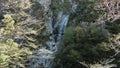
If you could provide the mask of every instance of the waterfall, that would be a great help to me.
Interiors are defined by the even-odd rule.
[[[50,40],[46,41],[46,45],[48,46],[48,49],[44,48],[39,49],[39,51],[33,56],[28,57],[33,60],[30,60],[31,62],[28,67],[29,68],[40,68],[38,67],[43,68],[51,68],[51,64],[53,59],[54,59],[53,55],[58,49],[59,44],[63,33],[64,31],[64,29],[68,22],[70,14],[75,11],[75,10],[77,6],[77,4],[72,0],[68,0],[71,5],[72,6],[68,8],[68,10],[69,8],[68,13],[66,13],[62,10],[61,10],[57,13],[55,18],[53,18],[55,14],[53,13],[51,8],[50,6],[52,1],[50,0],[38,0],[38,1],[42,6],[43,4],[45,15],[46,19],[47,17],[47,21],[46,25],[47,29],[48,30],[50,34],[49,39]],[[58,0],[62,3],[64,3],[64,0]],[[39,67],[42,66],[44,67]]]
[[[64,28],[66,25],[68,21],[69,17],[69,15],[65,14],[62,13],[64,12],[61,12],[59,14],[58,13],[59,19],[53,27],[52,26],[51,22],[48,22],[47,26],[49,31],[50,31],[51,35],[50,33],[50,40],[45,43],[48,45],[48,46],[51,52],[52,51],[57,51],[58,45],[62,35]],[[55,32],[56,30],[56,34]]]

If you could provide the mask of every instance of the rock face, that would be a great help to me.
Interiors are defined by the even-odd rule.
[[[41,5],[42,6],[44,7],[44,11],[48,11],[51,4],[51,0],[37,0],[37,3],[38,1]]]
[[[38,50],[35,55],[29,56],[28,59],[30,60],[27,60],[31,63],[30,64],[26,66],[29,68],[39,68],[40,67],[41,68],[46,67],[44,68],[49,68],[50,66],[51,59],[55,58],[53,56],[53,52],[49,50],[43,48],[39,50]]]
[[[61,39],[61,37],[63,33],[64,29],[67,24],[69,19],[69,15],[73,12],[75,11],[76,7],[77,6],[75,2],[71,0],[68,0],[68,2],[65,1],[67,0],[58,0],[60,1],[56,0],[37,0],[41,5],[44,9],[43,12],[44,10],[44,15],[47,20],[46,19],[46,24],[47,30],[48,30],[50,34],[49,39],[50,40],[46,41],[46,46],[47,44],[48,49],[42,48],[44,49],[41,49],[37,52],[36,53],[34,56],[30,56],[30,59],[32,59],[30,62],[29,66],[27,67],[30,68],[38,68],[42,64],[44,68],[51,68],[51,65],[53,59],[54,59],[53,55],[55,51],[56,52],[58,48],[59,43]],[[64,6],[66,8],[64,5],[66,4],[64,3],[69,3],[70,6],[67,6],[68,9],[65,9],[66,10],[68,11],[64,11]],[[57,4],[59,1],[59,5],[56,5],[55,7],[56,2]],[[59,9],[59,7],[62,9],[58,10],[57,9]],[[53,8],[57,8],[56,9],[55,11]],[[63,6],[62,8],[60,7]]]

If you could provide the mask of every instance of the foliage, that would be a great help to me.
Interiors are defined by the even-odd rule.
[[[114,34],[118,34],[120,31],[120,19],[119,19],[115,20],[115,21],[111,23],[107,22],[106,24],[106,26],[107,24],[106,29],[108,29],[110,33]]]
[[[14,24],[15,22],[11,16],[12,15],[7,14],[5,16],[4,14],[4,19],[2,19],[3,25],[6,27],[1,28],[0,33],[4,35],[9,34],[15,29]]]
[[[45,24],[43,20],[43,15],[42,17],[43,13],[42,10],[39,10],[43,8],[36,2],[31,1],[33,0],[4,0],[6,1],[1,1],[0,4],[4,7],[0,7],[3,9],[0,9],[1,13],[7,14],[5,13],[7,13],[11,15],[13,17],[14,21],[14,25],[15,29],[12,33],[10,37],[12,37],[15,41],[16,42],[22,47],[26,46],[30,48],[31,49],[37,48],[39,46],[35,46],[40,44],[42,44],[40,43],[44,40],[41,40],[44,38],[42,34],[43,33],[45,29],[45,25],[43,24]],[[39,40],[38,39],[39,37],[40,39],[42,35],[42,39]]]
[[[56,68],[85,68],[97,68],[98,65],[98,68],[108,68],[115,67],[119,68],[120,66],[119,62],[120,46],[119,42],[120,36],[119,38],[120,33],[119,28],[120,27],[119,22],[119,8],[120,1],[118,0],[99,0],[95,1],[85,0],[79,0],[78,3],[79,3],[75,13],[72,14],[70,18],[70,25],[68,26],[74,25],[73,28],[77,28],[73,31],[69,32],[69,30],[68,30],[65,31],[71,34],[69,34],[65,33],[61,46],[61,47],[57,53],[56,52],[56,57],[54,61],[58,63],[53,63],[53,67]],[[105,61],[101,62],[102,59],[105,59]],[[82,64],[84,61],[86,64]],[[90,22],[95,22],[91,24]],[[97,61],[98,63],[98,64],[96,63]],[[86,65],[87,63],[89,65]],[[112,64],[114,65],[109,65]],[[69,27],[67,28],[69,29]],[[87,22],[89,23],[86,23]]]
[[[23,49],[25,48],[20,49],[19,46],[20,45],[15,42],[14,41],[11,36],[10,38],[9,35],[10,37],[12,33],[15,29],[14,24],[15,23],[12,17],[10,16],[12,15],[6,14],[4,16],[4,19],[2,19],[2,25],[4,25],[4,27],[1,27],[0,30],[1,30],[0,35],[1,35],[0,42],[0,67],[3,68],[16,68],[16,66],[24,67],[24,65],[19,61],[23,61],[24,60],[24,56],[26,56],[30,54],[32,53],[28,50],[30,49]]]
[[[0,0],[0,17],[3,20],[0,20],[0,68],[27,68],[26,64],[27,65],[32,65],[34,63],[40,63],[35,61],[38,60],[39,52],[40,54],[39,50],[42,46],[45,41],[48,40],[49,33],[47,33],[47,31],[45,27],[45,21],[46,21],[45,17],[49,17],[53,14],[52,18],[56,19],[55,21],[57,21],[57,15],[60,11],[63,11],[63,13],[70,14],[69,25],[65,29],[63,37],[57,52],[55,53],[55,57],[52,68],[103,68],[107,68],[115,67],[120,68],[120,17],[120,13],[119,9],[120,4],[120,0],[69,0]],[[77,5],[77,9],[73,12],[72,8],[72,4],[76,4]],[[2,18],[1,14],[4,14]],[[38,66],[40,65],[35,64]]]
[[[98,0],[94,1],[96,0],[91,1],[93,0],[76,0],[78,4],[77,8],[75,12],[71,14],[70,19],[70,24],[77,24],[79,22],[84,22],[82,21],[87,22],[95,22],[96,20],[99,16],[100,15],[106,11],[104,10],[97,10],[93,7],[97,6],[95,4],[99,2]]]
[[[4,20],[3,18],[0,22],[0,50],[1,48],[0,52],[5,51],[2,53],[0,53],[1,56],[0,61],[0,68],[2,67],[3,68],[27,68],[25,67],[28,62],[24,62],[28,60],[28,58],[27,57],[33,53],[31,52],[35,52],[38,48],[39,49],[38,47],[42,45],[42,44],[45,40],[43,33],[45,29],[44,23],[42,18],[43,18],[42,14],[43,14],[38,5],[38,3],[34,2],[33,2],[30,0],[3,0],[5,1],[0,1],[0,8],[1,6],[0,13],[2,13],[4,16]],[[7,40],[10,40],[8,39],[12,40],[12,45],[7,44]],[[40,11],[40,16],[39,14]],[[37,10],[39,11],[36,11]],[[5,64],[2,64],[3,63]]]
[[[112,22],[120,18],[119,14],[120,15],[119,7],[120,7],[119,3],[120,5],[120,0],[101,0],[96,4],[96,8],[94,9],[99,10],[105,10],[105,12],[100,15],[98,20],[101,21],[99,20],[103,20],[107,21]]]
[[[71,10],[69,8],[71,7],[71,3],[67,0],[66,0],[62,2],[63,1],[58,2],[57,0],[52,0],[52,5],[51,6],[52,10],[53,10],[57,12],[61,11],[61,10],[67,13],[67,12]],[[64,2],[64,3],[63,4],[63,2]]]
[[[23,67],[25,66],[21,63],[17,61],[25,60],[24,59],[22,56],[26,56],[24,55],[27,54],[25,55],[30,54],[32,53],[30,52],[26,49],[27,50],[21,49],[19,49],[18,44],[13,41],[12,39],[8,39],[5,43],[0,43],[0,67],[5,68],[15,68],[17,66]]]
[[[83,28],[82,24],[80,28],[80,26],[76,26],[76,29],[75,27],[74,32],[69,32],[69,26],[68,29],[66,31],[67,33],[65,33],[63,43],[60,48],[58,52],[56,54],[55,62],[59,62],[57,63],[53,63],[53,67],[56,68],[63,68],[61,67],[66,68],[74,68],[72,67],[77,68],[82,68],[80,67],[84,68],[85,66],[78,62],[86,62],[88,64],[95,64],[95,62],[100,62],[100,60],[109,58],[109,57],[114,54],[112,53],[114,52],[113,49],[109,48],[111,43],[110,41],[109,43],[109,39],[110,37],[107,30],[102,28],[103,27],[96,25],[98,24],[93,23],[89,23],[89,25],[85,25]],[[70,34],[68,35],[68,33],[70,33],[72,34]]]

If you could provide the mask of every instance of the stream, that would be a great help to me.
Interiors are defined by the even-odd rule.
[[[44,10],[45,13],[46,11],[46,15],[45,15],[48,20],[46,23],[47,30],[48,30],[50,34],[49,39],[50,40],[46,41],[46,46],[47,44],[48,49],[44,48],[39,49],[39,50],[35,55],[28,57],[33,59],[31,61],[28,68],[51,68],[51,65],[52,61],[54,58],[53,54],[58,50],[58,47],[62,36],[64,32],[64,28],[65,28],[68,22],[70,14],[75,11],[75,10],[77,7],[76,2],[75,4],[74,0],[68,0],[69,4],[70,2],[71,7],[68,8],[68,11],[70,12],[66,13],[62,10],[58,12],[55,18],[53,18],[55,14],[54,13],[50,6],[52,2],[52,0],[38,0],[38,1],[42,6],[43,4]],[[64,0],[58,0],[62,3],[64,3]]]

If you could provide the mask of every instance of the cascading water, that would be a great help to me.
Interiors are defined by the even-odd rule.
[[[64,14],[61,12],[57,15],[60,16],[59,20],[57,21],[59,22],[54,25],[56,26],[52,26],[52,24],[50,25],[49,21],[47,27],[49,28],[47,29],[51,32],[50,36],[50,40],[46,42],[48,46],[51,51],[57,51],[58,46],[59,42],[59,41],[61,38],[64,28],[66,25],[68,21],[69,17],[69,15],[65,14]],[[56,33],[53,32],[56,30]]]
[[[54,13],[50,6],[52,1],[50,0],[38,0],[38,1],[42,6],[43,4],[45,15],[45,16],[48,20],[48,22],[46,24],[47,29],[50,33],[49,39],[46,43],[48,47],[48,49],[42,48],[33,56],[28,57],[31,59],[32,58],[30,65],[29,63],[29,68],[51,68],[51,65],[50,65],[52,61],[54,59],[53,55],[55,51],[56,52],[58,50],[58,46],[60,42],[61,38],[62,35],[65,27],[66,26],[69,19],[70,13],[74,12],[77,6],[77,4],[71,0],[68,0],[69,4],[70,2],[71,7],[68,8],[68,12],[66,13],[62,10],[59,11],[55,18],[53,18],[55,14]],[[62,3],[60,4],[64,3],[64,0],[58,0]],[[43,67],[39,67],[41,66],[41,63]]]

